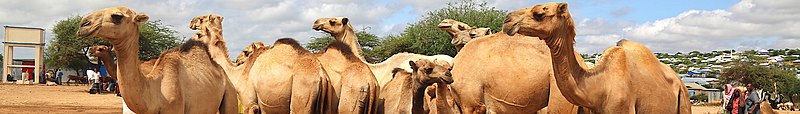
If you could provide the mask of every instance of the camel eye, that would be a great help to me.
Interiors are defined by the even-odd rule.
[[[425,73],[427,74],[431,74],[433,70],[433,68],[425,68]]]
[[[544,11],[547,11],[548,9],[549,8],[545,7],[541,9]]]
[[[112,21],[112,22],[116,24],[120,24],[122,20],[122,18],[125,16],[118,14],[113,14],[111,15]]]

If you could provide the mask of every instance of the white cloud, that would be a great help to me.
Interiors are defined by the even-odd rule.
[[[737,4],[726,10],[692,10],[681,13],[677,16],[646,23],[629,28],[625,33],[625,37],[634,41],[641,42],[650,47],[654,51],[663,51],[667,52],[699,50],[704,51],[723,49],[789,48],[798,48],[800,45],[790,43],[797,43],[800,37],[800,33],[795,31],[800,31],[800,8],[794,7],[797,3],[784,3],[787,2],[800,2],[800,1],[776,1],[744,0]],[[760,42],[755,44],[747,42]]]

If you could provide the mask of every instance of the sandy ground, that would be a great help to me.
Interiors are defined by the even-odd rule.
[[[55,86],[33,85],[0,84],[0,113],[34,113],[38,114],[47,113],[66,113],[70,114],[105,113],[121,113],[121,105],[122,99],[114,94],[89,94],[88,91],[89,86],[84,85],[78,86],[74,85],[70,86]]]
[[[121,98],[116,96],[113,94],[90,94],[87,92],[89,86],[84,85],[78,86],[58,86],[28,85],[0,84],[0,113],[33,113],[37,114],[48,113],[82,114],[105,113],[121,113]],[[693,114],[719,114],[719,106],[693,106]],[[791,112],[787,111],[777,111],[781,114],[800,114],[800,111],[795,111]]]

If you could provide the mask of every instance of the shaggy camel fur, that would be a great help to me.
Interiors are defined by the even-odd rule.
[[[188,41],[180,47],[166,51],[157,59],[152,64],[151,70],[141,70],[138,57],[139,39],[139,26],[147,22],[148,16],[138,13],[125,7],[113,7],[96,11],[82,18],[77,35],[88,38],[99,37],[109,40],[115,47],[115,51],[119,60],[117,72],[120,85],[121,94],[129,108],[135,112],[148,114],[153,113],[237,113],[236,94],[231,83],[219,66],[212,62],[206,47],[202,43],[192,40]]]
[[[214,62],[220,65],[225,73],[227,74],[238,94],[239,101],[242,105],[242,109],[244,113],[259,113],[261,112],[253,85],[250,81],[248,70],[251,68],[253,64],[245,64],[243,60],[239,60],[237,57],[237,62],[242,61],[242,64],[235,64],[228,59],[227,49],[223,38],[222,37],[222,23],[223,17],[215,14],[209,14],[207,15],[198,16],[192,19],[189,28],[195,30],[200,30],[191,38],[194,40],[203,41],[208,47],[210,55]],[[256,51],[256,49],[248,51]],[[248,54],[247,58],[251,58]]]
[[[331,82],[339,98],[339,112],[346,113],[375,113],[376,109],[379,89],[377,80],[376,79],[361,55],[361,48],[358,43],[355,33],[347,18],[339,17],[341,18],[323,18],[317,19],[312,27],[314,30],[327,32],[336,39],[325,51],[315,55],[328,75]]]
[[[420,59],[416,61],[409,61],[412,71],[413,72],[408,72],[400,68],[393,70],[394,77],[385,88],[381,88],[384,93],[379,96],[384,102],[379,102],[378,113],[400,114],[411,113],[419,114],[424,112],[424,106],[422,105],[425,99],[424,97],[426,88],[434,83],[444,84],[448,84],[453,82],[449,63],[439,60],[430,61],[425,59]],[[448,111],[446,110],[438,110],[441,111]]]
[[[555,78],[559,89],[569,102],[587,108],[591,111],[597,113],[691,113],[691,104],[689,103],[687,90],[675,73],[667,66],[659,62],[648,48],[638,43],[626,40],[619,41],[616,46],[612,46],[603,53],[603,58],[592,68],[580,67],[580,61],[574,55],[574,46],[575,29],[573,21],[567,7],[567,3],[546,3],[516,11],[521,14],[514,17],[508,17],[502,28],[508,34],[519,34],[538,37],[545,40],[552,55]]]
[[[254,42],[252,43],[246,47],[244,49],[237,57],[235,63],[237,65],[239,65],[244,64],[249,57],[253,55],[251,54],[256,50],[263,48],[268,47],[263,44],[263,42]]]
[[[450,43],[455,45],[458,52],[472,39],[492,34],[490,28],[481,28],[471,27],[468,25],[462,22],[457,21],[452,19],[445,19],[440,22],[437,26],[442,30],[446,32],[451,35],[452,39]]]

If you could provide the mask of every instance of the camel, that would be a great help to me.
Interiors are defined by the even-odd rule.
[[[451,43],[455,45],[458,52],[472,39],[492,34],[490,28],[483,28],[471,27],[467,24],[451,19],[445,19],[440,22],[437,26],[437,27],[451,35],[452,38]]]
[[[393,70],[394,77],[385,88],[382,88],[382,92],[386,92],[379,97],[385,101],[379,102],[378,113],[423,113],[424,106],[422,105],[425,99],[424,98],[426,88],[434,83],[443,84],[453,83],[452,76],[449,71],[451,67],[446,61],[437,60],[431,61],[424,59],[417,59],[419,60],[407,62],[411,65],[412,72],[408,72],[400,68]],[[443,112],[448,110],[439,110]]]
[[[115,48],[114,50],[119,61],[117,73],[120,85],[121,95],[130,109],[137,113],[237,113],[237,97],[231,83],[218,65],[212,62],[205,45],[198,41],[190,40],[178,47],[163,52],[159,58],[141,64],[138,58],[139,38],[139,26],[145,23],[149,17],[144,14],[138,14],[134,11],[126,7],[119,6],[99,10],[83,17],[77,33],[79,37],[90,38],[99,37],[110,41]],[[140,67],[140,65],[150,65],[153,67]],[[139,70],[143,68],[148,68],[151,70]]]
[[[396,68],[400,68],[408,72],[412,72],[411,66],[408,63],[409,61],[422,59],[433,60],[439,60],[447,62],[448,64],[452,64],[451,62],[453,58],[449,56],[445,55],[437,55],[429,56],[418,54],[404,52],[395,54],[388,58],[384,61],[380,63],[374,64],[368,64],[370,69],[374,75],[378,82],[379,87],[383,88],[393,77],[392,77],[394,73],[391,71]]]
[[[602,59],[592,68],[581,67],[580,62],[574,54],[574,38],[576,34],[573,20],[568,10],[567,3],[551,3],[537,5],[512,12],[519,15],[508,17],[503,25],[503,31],[508,35],[523,35],[537,37],[545,41],[552,57],[552,66],[558,88],[569,102],[586,108],[590,111],[596,113],[691,113],[691,105],[689,101],[687,90],[671,68],[664,64],[659,62],[649,49],[639,43],[627,40],[620,40],[616,45],[605,50]]]
[[[112,79],[116,80],[117,78],[116,72],[112,72],[112,71],[116,71],[117,67],[115,61],[110,52],[110,48],[106,46],[102,45],[98,45],[100,46],[92,46],[88,49],[91,56],[94,56],[101,60],[104,65],[105,63],[107,71],[109,71],[108,74]]]
[[[252,43],[246,47],[244,49],[237,57],[235,63],[235,65],[240,65],[246,62],[247,59],[252,55],[253,51],[266,47],[270,47],[264,45],[263,42],[254,42]]]
[[[321,18],[317,19],[312,27],[315,30],[327,33],[334,37],[335,41],[328,46],[327,49],[314,55],[320,62],[324,69],[328,74],[331,83],[339,98],[339,112],[350,113],[373,113],[378,109],[376,108],[379,90],[378,83],[372,72],[361,54],[361,46],[358,45],[358,41],[348,18],[342,17],[336,18]]]

